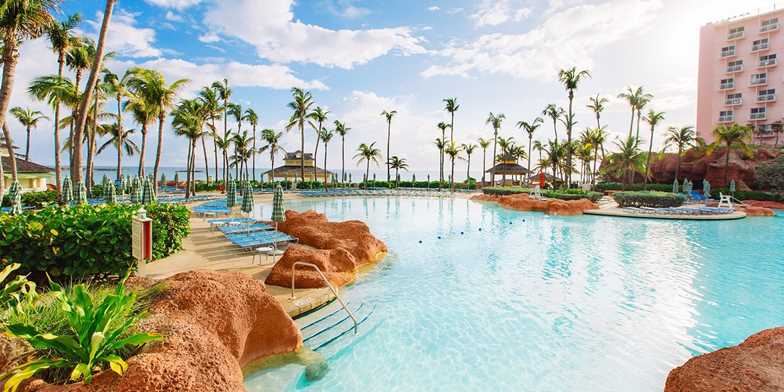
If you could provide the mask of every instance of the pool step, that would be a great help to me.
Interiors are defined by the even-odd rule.
[[[333,302],[313,312],[297,318],[295,322],[300,329],[303,336],[303,342],[305,346],[315,351],[322,351],[339,341],[353,338],[362,332],[363,325],[373,313],[375,307],[366,303],[355,304],[348,302],[347,306],[357,318],[357,330],[355,335],[354,324],[351,318],[340,305],[337,301]]]

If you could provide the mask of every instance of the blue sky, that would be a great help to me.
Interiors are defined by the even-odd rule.
[[[138,65],[161,70],[169,81],[180,77],[192,80],[181,96],[185,99],[210,82],[227,77],[234,88],[233,100],[260,113],[262,128],[280,129],[288,115],[289,89],[295,85],[311,90],[317,103],[331,111],[330,120],[343,120],[352,128],[345,144],[349,158],[359,143],[376,141],[385,150],[386,125],[379,114],[384,109],[399,111],[393,123],[392,154],[407,158],[414,169],[436,169],[438,162],[433,140],[439,133],[435,124],[448,118],[440,99],[456,96],[462,106],[456,117],[456,140],[475,143],[478,137],[491,137],[491,129],[483,123],[490,111],[508,116],[501,133],[528,144],[514,124],[520,120],[533,120],[549,102],[566,105],[566,95],[555,79],[558,69],[575,65],[590,70],[593,77],[582,85],[575,100],[579,130],[594,123],[585,107],[588,97],[598,93],[613,100],[603,118],[614,138],[628,128],[628,108],[614,97],[628,86],[642,85],[656,97],[650,107],[667,113],[663,128],[695,124],[698,34],[700,25],[725,17],[772,8],[771,1],[633,0],[482,0],[478,1],[284,0],[127,0],[120,1],[112,22],[108,44],[119,55],[107,65],[116,72]],[[45,40],[34,40],[24,45],[12,105],[31,106],[50,113],[41,103],[33,101],[24,91],[34,77],[56,72],[56,62]],[[99,25],[103,1],[64,0],[60,17],[77,12],[83,16],[82,33],[94,36]],[[33,161],[52,163],[51,124],[44,122],[34,134],[32,151]],[[186,145],[167,128],[164,163],[180,166],[185,161]],[[339,143],[331,143],[329,168],[339,167]],[[553,137],[552,127],[546,123],[534,137],[543,141]],[[289,133],[283,144],[289,151],[298,148],[298,134]],[[105,153],[98,158],[98,165],[114,165],[114,154]],[[23,146],[23,129],[11,121],[18,145]],[[306,150],[313,149],[313,131],[307,135]],[[157,142],[153,136],[148,150],[153,152]],[[125,164],[136,165],[136,157],[127,159]],[[268,167],[266,155],[258,163]],[[660,135],[653,142],[660,146]],[[125,126],[138,127],[130,121]]]

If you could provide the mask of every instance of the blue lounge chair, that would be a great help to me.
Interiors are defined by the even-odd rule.
[[[691,191],[690,194],[690,198],[696,201],[704,201],[708,199],[703,195],[703,194],[696,191]]]
[[[259,223],[252,224],[241,224],[226,226],[221,226],[218,228],[222,233],[227,234],[231,234],[250,233],[254,232],[271,230],[273,228],[267,224]]]
[[[291,242],[296,241],[296,239],[284,233],[276,231],[263,231],[259,232],[255,232],[238,234],[226,234],[225,237],[234,244],[242,248],[257,248],[266,245],[273,245],[282,242]]]
[[[244,224],[253,223],[256,221],[254,218],[242,217],[232,217],[230,218],[211,219],[207,221],[211,226],[219,226],[231,224]]]

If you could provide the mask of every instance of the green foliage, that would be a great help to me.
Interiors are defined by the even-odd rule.
[[[679,207],[685,202],[686,198],[684,195],[664,192],[646,191],[639,191],[635,192],[618,192],[613,195],[614,200],[618,203],[620,207],[651,207],[656,208]]]
[[[781,156],[773,160],[760,165],[756,168],[756,173],[759,185],[761,188],[776,191],[784,191],[784,156]]]
[[[135,263],[131,253],[131,220],[138,209],[139,205],[102,205],[98,206],[83,205],[74,207],[51,206],[42,210],[14,216],[0,214],[0,263],[21,263],[23,271],[30,272],[39,280],[46,272],[56,281],[79,280],[92,277],[101,279],[110,276],[123,276],[129,268],[135,268]],[[164,257],[181,248],[181,240],[190,232],[187,207],[174,205],[148,205],[147,209],[153,221],[153,258]]]
[[[49,205],[56,204],[58,199],[56,191],[43,191],[39,192],[30,192],[22,193],[21,198],[22,205],[31,207],[37,209],[43,208]],[[11,206],[11,201],[7,194],[3,197],[2,206],[6,207]]]
[[[573,200],[588,199],[594,202],[598,202],[603,196],[603,194],[598,192],[594,192],[584,191],[581,189],[559,189],[561,190],[547,191],[543,192],[543,196],[550,198],[558,199],[563,200]]]
[[[647,189],[645,184],[627,184],[626,189],[628,191],[640,191],[647,190],[651,191],[668,192],[672,190],[673,186],[672,184],[647,184]],[[618,191],[623,190],[623,184],[619,182],[602,182],[596,184],[593,189],[597,192],[604,192],[612,190]]]
[[[121,355],[127,355],[130,348],[139,347],[149,342],[161,340],[160,336],[147,333],[131,333],[143,314],[136,305],[137,295],[133,292],[127,292],[123,280],[112,293],[97,299],[84,284],[78,284],[67,290],[55,283],[51,283],[53,303],[63,311],[64,328],[53,331],[52,327],[38,323],[13,323],[8,325],[7,332],[11,335],[26,341],[35,349],[36,358],[14,368],[0,377],[5,383],[4,390],[14,391],[24,381],[40,371],[51,369],[69,369],[69,380],[76,382],[83,380],[87,383],[91,383],[94,372],[100,371],[108,366],[114,372],[123,375],[128,366]]]
[[[5,266],[0,273],[0,281],[3,285],[0,291],[0,309],[7,309],[12,312],[16,310],[24,304],[29,303],[36,298],[36,286],[34,282],[28,281],[26,277],[18,274],[13,280],[6,281],[12,273],[22,266],[18,263],[14,263]]]
[[[525,193],[526,194],[531,192],[531,189],[524,188],[520,187],[503,187],[497,186],[499,187],[488,187],[482,188],[483,194],[494,195],[508,195]]]

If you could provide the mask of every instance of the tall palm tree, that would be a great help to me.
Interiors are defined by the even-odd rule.
[[[490,141],[482,138],[478,138],[478,143],[483,152],[482,169],[482,185],[483,187],[485,182],[486,162],[486,151],[490,144]]]
[[[381,156],[381,150],[375,147],[375,141],[370,144],[361,143],[357,149],[357,153],[354,157],[360,163],[365,160],[366,166],[365,182],[367,182],[369,178],[369,169],[371,161],[376,163],[378,166],[378,161]]]
[[[336,120],[334,122],[335,129],[335,133],[341,136],[341,182],[344,182],[346,180],[345,171],[345,136],[351,128],[347,127],[343,122]]]
[[[175,134],[186,137],[189,141],[186,181],[186,192],[185,197],[188,198],[195,192],[195,165],[196,141],[201,138],[207,116],[203,103],[199,99],[181,100],[172,112],[172,124]]]
[[[76,105],[78,99],[74,95],[74,88],[73,84],[70,80],[54,75],[46,76],[35,78],[28,89],[28,93],[38,100],[46,102],[54,111],[56,116],[59,116],[59,109],[61,104],[65,104],[68,107]],[[59,132],[61,124],[58,118],[55,130],[56,139],[55,144],[55,169],[56,181],[60,181],[58,192],[60,192],[62,185],[60,179],[61,175],[58,166],[61,150]]]
[[[752,127],[735,124],[728,125],[721,125],[716,128],[713,133],[717,145],[722,143],[726,146],[724,177],[724,184],[728,184],[728,171],[730,156],[732,150],[740,150],[746,153],[750,153],[750,148],[746,142],[750,139],[753,131]]]
[[[13,137],[6,123],[6,114],[9,109],[17,65],[19,57],[19,49],[23,41],[40,37],[44,34],[53,21],[51,13],[58,3],[58,0],[5,0],[0,6],[0,28],[3,32],[2,53],[2,82],[0,86],[0,127],[2,127],[10,164],[12,180],[17,181],[17,168],[13,146]]]
[[[656,125],[657,125],[664,120],[664,112],[656,112],[652,108],[644,119],[651,127],[651,132],[650,137],[648,154],[646,162],[646,167],[644,179],[644,183],[647,188],[648,178],[650,172],[650,167],[652,152],[654,134]]]
[[[227,140],[229,131],[228,126],[228,114],[229,100],[232,94],[232,91],[228,84],[228,80],[224,79],[222,82],[218,81],[213,82],[211,88],[217,93],[218,97],[224,103],[221,107],[223,114],[223,141]],[[228,177],[228,168],[224,164],[223,173],[223,179],[225,185]],[[224,162],[228,162],[227,149],[223,149],[224,154],[223,158]]]
[[[139,147],[135,143],[130,137],[135,132],[133,129],[125,130],[115,122],[114,124],[104,124],[100,127],[104,128],[102,132],[110,137],[97,151],[97,155],[105,150],[108,146],[115,146],[117,153],[117,171],[116,178],[118,179],[122,178],[122,162],[123,150],[127,156],[131,156],[135,153],[139,151]]]
[[[596,182],[597,170],[597,164],[600,150],[602,155],[602,159],[604,159],[604,144],[607,139],[607,132],[604,126],[598,128],[590,129],[590,144],[594,147],[594,151],[593,158],[594,156],[593,169],[592,183],[594,186]]]
[[[408,165],[405,158],[401,158],[397,156],[393,156],[388,160],[391,168],[395,170],[395,178],[396,186],[399,186],[399,170],[408,170]]]
[[[486,124],[490,124],[493,128],[494,132],[493,137],[493,160],[491,170],[493,170],[492,177],[493,184],[495,180],[495,174],[494,169],[496,165],[497,145],[498,133],[502,125],[503,120],[505,119],[505,115],[501,113],[497,114],[490,112],[486,120]]]
[[[301,157],[300,167],[301,175],[301,181],[304,182],[305,180],[304,158],[305,154],[304,143],[304,130],[305,124],[311,112],[311,108],[314,104],[311,93],[295,87],[291,91],[293,100],[287,105],[293,112],[285,128],[287,132],[295,127],[299,128],[301,141],[300,149]]]
[[[325,189],[327,189],[328,176],[327,165],[327,160],[328,144],[334,136],[334,132],[326,128],[321,130],[319,137],[324,144],[324,155],[323,180]]]
[[[532,143],[533,145],[533,150],[537,151],[539,155],[539,157],[537,165],[540,169],[540,171],[542,167],[541,163],[542,159],[542,154],[545,149],[544,145],[541,141],[537,140]]]
[[[616,141],[615,144],[618,150],[616,153],[612,154],[610,158],[611,162],[610,167],[622,176],[623,180],[624,189],[627,184],[633,183],[634,173],[641,173],[643,170],[642,152],[639,147],[640,140],[632,136],[630,136],[625,139]]]
[[[455,161],[458,157],[460,152],[460,148],[453,142],[449,142],[445,148],[444,153],[450,157],[451,161],[450,189],[453,193],[455,189],[454,180],[454,175]]]
[[[640,125],[641,119],[644,120],[642,114],[642,110],[649,104],[653,97],[651,94],[643,94],[638,101],[636,109],[637,113],[637,121],[636,136],[639,140],[640,130]]]
[[[98,43],[95,50],[88,80],[86,87],[77,111],[78,115],[74,136],[77,142],[81,140],[87,123],[88,106],[91,102],[97,85],[99,72],[103,69],[106,36],[110,23],[114,6],[117,0],[106,0],[106,5],[104,10],[102,23],[98,36]],[[78,148],[74,150],[74,159],[72,163],[73,178],[75,182],[81,182],[81,149]]]
[[[74,32],[81,20],[80,14],[74,14],[61,21],[56,21],[50,24],[47,30],[47,37],[52,49],[58,55],[58,72],[57,77],[62,79],[64,75],[65,55],[73,46],[78,44],[79,40],[74,33]],[[61,171],[62,173],[60,152],[61,148],[60,143],[59,125],[60,121],[60,101],[59,99],[54,102],[54,139],[55,171],[56,187],[58,195],[62,188]]]
[[[80,37],[77,43],[70,48],[66,55],[66,66],[74,72],[74,85],[75,91],[74,96],[81,97],[80,87],[85,71],[89,69],[92,60],[90,53],[93,52],[94,45],[92,41],[84,37]],[[72,108],[70,132],[68,137],[72,143],[69,152],[69,158],[71,162],[71,169],[73,172],[73,156],[75,146],[81,146],[81,142],[73,143],[75,139],[75,128],[77,123],[79,103]]]
[[[444,147],[446,146],[447,140],[446,142],[445,131],[446,129],[451,127],[450,125],[444,122],[440,122],[436,125],[441,131],[441,139],[444,140]],[[443,166],[445,162],[443,147],[440,151],[440,174],[439,180],[442,182],[444,181],[444,176],[445,172]]]
[[[459,110],[460,106],[457,102],[457,98],[454,97],[450,98],[442,99],[445,104],[445,110],[449,113],[451,117],[450,128],[450,142],[454,142],[454,118],[455,112]]]
[[[134,120],[141,126],[142,143],[140,148],[138,170],[137,175],[142,178],[145,174],[145,157],[147,142],[147,137],[148,127],[151,122],[155,120],[157,114],[153,103],[148,101],[146,96],[133,92],[129,96],[124,105],[124,110],[130,112]]]
[[[606,104],[609,103],[609,100],[597,94],[595,97],[589,97],[589,103],[586,107],[592,111],[595,115],[597,124],[597,128],[601,128],[601,122],[600,118],[601,114],[606,108]]]
[[[124,110],[123,105],[123,99],[128,96],[128,81],[132,76],[130,72],[126,71],[122,77],[105,68],[103,80],[107,94],[115,98],[116,106],[116,134],[121,135],[126,134],[123,130],[123,114]],[[116,178],[120,179],[122,175],[121,162],[118,162],[118,166],[116,169]]]
[[[501,148],[501,152],[498,157],[498,160],[502,161],[511,160],[511,156],[510,152],[515,145],[514,138],[512,137],[505,138],[503,137],[498,137],[497,145]],[[505,185],[506,174],[505,171],[502,175],[502,185]]]
[[[37,127],[40,120],[49,118],[41,112],[28,108],[23,108],[18,106],[11,109],[11,112],[14,116],[26,129],[26,139],[25,160],[29,161],[30,159],[29,155],[30,147],[30,138],[31,130]]]
[[[391,123],[393,118],[397,113],[396,109],[391,111],[384,110],[381,114],[385,119],[387,123],[388,127],[387,132],[387,155],[389,158],[390,154],[391,132]],[[390,165],[388,160],[387,163],[387,182],[390,182]]]
[[[566,158],[567,160],[567,167],[571,168],[572,152],[572,129],[575,124],[574,117],[573,108],[574,92],[578,87],[583,78],[590,78],[590,73],[586,70],[578,70],[574,67],[568,69],[559,71],[559,80],[563,85],[567,92],[569,101],[567,116],[567,144],[566,142],[567,150]],[[567,188],[571,187],[571,170],[568,170],[566,176],[567,184]]]
[[[618,95],[618,98],[625,99],[628,103],[631,109],[631,116],[628,136],[631,136],[633,131],[634,125],[635,113],[638,113],[638,130],[639,128],[639,114],[644,106],[652,99],[652,95],[645,93],[641,86],[634,89],[628,86],[626,91]]]
[[[688,148],[694,145],[696,137],[696,134],[693,127],[688,126],[679,128],[675,127],[670,127],[667,132],[667,136],[665,140],[665,148],[674,144],[677,148],[677,162],[675,174],[675,180],[679,178],[680,167],[683,153]]]
[[[313,128],[316,133],[316,143],[313,157],[314,161],[313,172],[313,180],[317,182],[317,168],[315,163],[317,159],[318,155],[318,149],[322,131],[323,129],[323,125],[327,120],[329,112],[323,109],[318,105],[308,116],[309,120],[309,125]]]
[[[242,131],[242,124],[243,110],[242,106],[236,103],[229,103],[227,109],[228,115],[234,118],[234,119],[237,124],[237,133],[234,135],[239,135]],[[238,178],[240,177],[240,166],[235,164],[235,177]],[[235,143],[233,152],[235,160],[238,151]]]
[[[267,143],[267,144],[259,149],[259,154],[268,150],[270,154],[271,166],[270,184],[274,182],[275,159],[275,155],[277,155],[280,149],[279,143],[282,138],[282,132],[276,132],[271,129],[265,129],[261,131],[261,139]]]
[[[252,174],[253,172],[252,178],[255,183],[256,180],[256,155],[257,149],[256,145],[257,135],[257,128],[259,119],[258,115],[251,107],[245,110],[243,118],[252,128],[253,139],[252,146]]]
[[[439,138],[435,138],[434,145],[438,148],[439,152],[439,163],[440,167],[439,178],[439,183],[438,188],[441,189],[442,184],[444,181],[444,164],[445,156],[444,151],[448,143],[444,137]]]
[[[217,148],[221,150],[222,154],[222,161],[224,178],[228,178],[227,174],[229,169],[229,165],[228,150],[231,146],[233,142],[233,137],[231,133],[228,133],[224,136],[219,135],[216,131],[213,131],[212,137]],[[226,188],[227,183],[224,183],[224,193]]]
[[[533,141],[533,136],[536,131],[543,123],[543,119],[540,117],[536,117],[532,122],[520,121],[517,123],[517,127],[525,131],[528,136],[529,140],[528,147],[528,161],[526,169],[531,173],[531,152]]]
[[[478,146],[472,143],[465,143],[461,145],[461,149],[466,152],[467,159],[466,157],[467,163],[467,177],[466,181],[469,182],[470,178],[471,156],[477,147]]]
[[[556,144],[558,141],[557,124],[560,119],[565,115],[564,109],[559,107],[554,104],[548,104],[544,110],[543,109],[542,115],[548,117],[552,120],[554,133],[555,137]]]
[[[241,133],[237,133],[233,135],[233,143],[235,148],[234,161],[233,163],[237,171],[237,178],[246,181],[250,178],[249,177],[247,162],[251,156],[251,152],[252,138],[246,130]]]
[[[220,103],[220,99],[216,90],[210,87],[203,87],[199,94],[199,98],[203,104],[209,126],[209,132],[204,134],[201,141],[204,141],[204,137],[210,135],[213,139],[214,165],[214,181],[219,181],[218,168],[218,146],[215,142],[217,135],[217,129],[215,123],[216,120],[221,118],[222,107]],[[205,153],[205,171],[209,172],[206,155]],[[209,184],[209,174],[207,174],[207,179]]]

